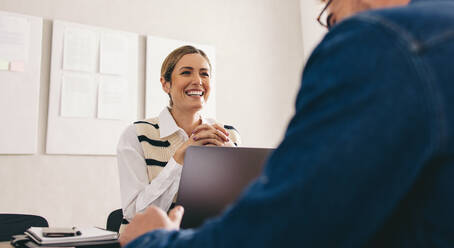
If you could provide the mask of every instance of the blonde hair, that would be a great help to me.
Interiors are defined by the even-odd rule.
[[[210,75],[212,70],[212,66],[208,57],[201,49],[198,49],[193,46],[187,45],[185,45],[174,50],[166,57],[162,64],[161,69],[161,76],[165,81],[166,82],[172,83],[171,81],[171,77],[172,73],[174,70],[176,65],[180,59],[184,56],[188,54],[199,54],[203,57],[205,58],[209,65],[210,69]],[[172,107],[173,103],[170,93],[169,94],[169,107]]]
[[[167,56],[162,65],[161,70],[161,77],[167,82],[171,82],[171,75],[175,67],[178,62],[184,55],[191,54],[199,54],[203,57],[205,58],[209,65],[210,69],[210,74],[212,68],[211,64],[206,54],[201,50],[189,45],[187,45],[178,48],[174,50]]]

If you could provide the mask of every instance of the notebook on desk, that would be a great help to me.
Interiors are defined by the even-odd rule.
[[[226,207],[237,199],[246,186],[260,175],[267,158],[274,149],[267,148],[223,147],[192,146],[188,148],[185,154],[184,164],[181,177],[177,199],[177,205],[181,205],[186,209],[182,220],[181,228],[192,228],[200,226],[207,219],[221,214]]]
[[[30,227],[25,233],[27,236],[39,245],[52,246],[80,246],[89,244],[95,245],[109,243],[116,243],[118,238],[118,233],[94,227],[80,228],[81,234],[76,236],[64,237],[45,237],[43,234],[43,227]]]

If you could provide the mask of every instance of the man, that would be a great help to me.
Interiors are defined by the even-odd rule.
[[[209,221],[197,230],[177,230],[183,213],[182,207],[177,207],[167,215],[158,209],[153,207],[136,217],[121,236],[121,243],[129,248],[156,247],[290,247],[296,245],[303,247],[454,247],[454,110],[454,67],[451,62],[454,57],[454,0],[376,0],[328,0],[330,14],[327,22],[333,28],[314,51],[305,68],[302,85],[295,105],[296,113],[289,125],[284,139],[268,162],[262,175],[223,216]]]

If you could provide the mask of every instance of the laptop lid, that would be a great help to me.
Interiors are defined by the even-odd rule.
[[[181,228],[192,228],[200,226],[206,219],[220,215],[227,206],[235,201],[248,184],[255,179],[261,174],[264,164],[268,156],[274,149],[266,148],[230,147],[200,146],[191,146],[186,151],[177,200],[177,205],[182,205],[185,209],[185,213],[182,220]]]

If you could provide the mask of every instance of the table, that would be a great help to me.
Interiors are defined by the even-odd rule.
[[[0,248],[13,248],[15,247],[10,244],[10,241],[3,241],[5,242],[0,242]],[[118,248],[120,247],[119,244],[108,244],[104,245],[98,245],[99,248]],[[93,247],[95,246],[91,246],[89,247]],[[71,247],[66,247],[69,248]]]
[[[9,241],[3,241],[5,242],[0,242],[0,248],[12,248],[13,247],[10,243]]]

